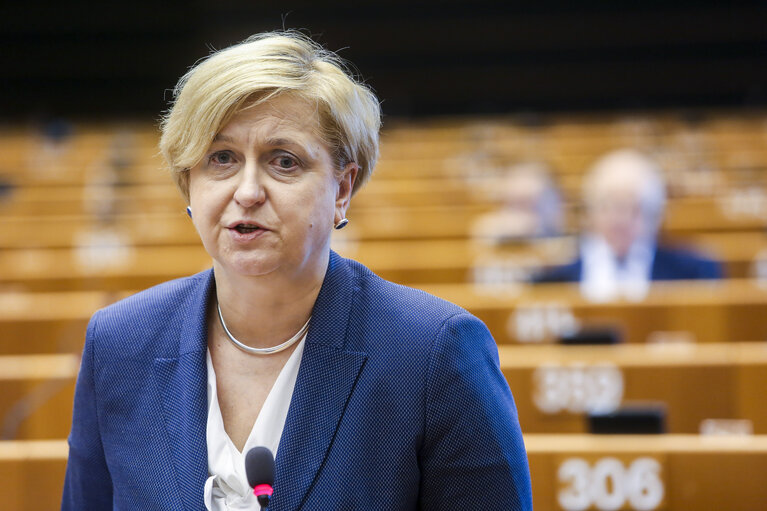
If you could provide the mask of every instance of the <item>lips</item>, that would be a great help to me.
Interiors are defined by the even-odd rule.
[[[246,242],[254,240],[269,230],[259,223],[247,220],[238,220],[226,225],[233,237],[233,239],[239,242]]]
[[[242,233],[251,232],[255,230],[269,230],[259,222],[243,219],[231,222],[227,226],[227,228],[235,230]]]
[[[234,231],[235,230],[241,234],[244,234],[253,232],[257,230],[262,229],[259,226],[251,224],[244,224],[240,223],[242,224],[238,224],[234,227]]]

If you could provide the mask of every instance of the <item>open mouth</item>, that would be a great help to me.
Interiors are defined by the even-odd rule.
[[[238,233],[242,234],[251,233],[256,231],[260,229],[258,226],[250,224],[239,224],[234,227],[234,228]]]

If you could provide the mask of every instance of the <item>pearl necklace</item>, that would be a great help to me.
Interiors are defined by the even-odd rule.
[[[218,316],[222,327],[230,341],[238,348],[250,354],[259,355],[267,355],[280,352],[290,347],[302,338],[307,332],[311,317],[294,336],[281,344],[272,347],[264,348],[256,348],[246,345],[235,338],[229,330],[224,320],[221,310],[220,305],[217,300],[217,306]]]

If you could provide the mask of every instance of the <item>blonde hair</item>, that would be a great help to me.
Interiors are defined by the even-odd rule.
[[[350,161],[360,166],[352,192],[357,191],[369,178],[377,160],[381,117],[379,102],[373,92],[365,85],[356,80],[340,58],[299,32],[286,31],[257,34],[236,45],[213,53],[193,66],[179,81],[174,90],[174,103],[161,121],[160,149],[182,194],[189,201],[189,169],[199,162],[217,134],[238,110],[261,103],[281,94],[290,94],[316,104],[319,120],[319,134],[326,143],[339,173]]]

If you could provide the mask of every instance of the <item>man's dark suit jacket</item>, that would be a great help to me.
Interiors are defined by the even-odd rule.
[[[332,253],[326,276],[314,308],[297,380],[276,458],[276,478],[271,510],[448,510],[453,509],[532,510],[528,464],[512,395],[499,366],[497,347],[485,326],[465,310],[419,291],[386,282],[361,265]],[[215,286],[211,270],[155,287],[96,312],[89,325],[77,387],[62,510],[203,510],[203,486],[208,476],[206,438],[207,397],[206,392],[206,312]]]
[[[685,250],[658,247],[655,252],[651,270],[651,280],[685,280],[708,279],[718,279],[723,277],[721,265],[717,262]],[[534,277],[535,282],[543,283],[566,282],[580,282],[582,274],[582,261],[580,257],[571,263],[549,269]]]

